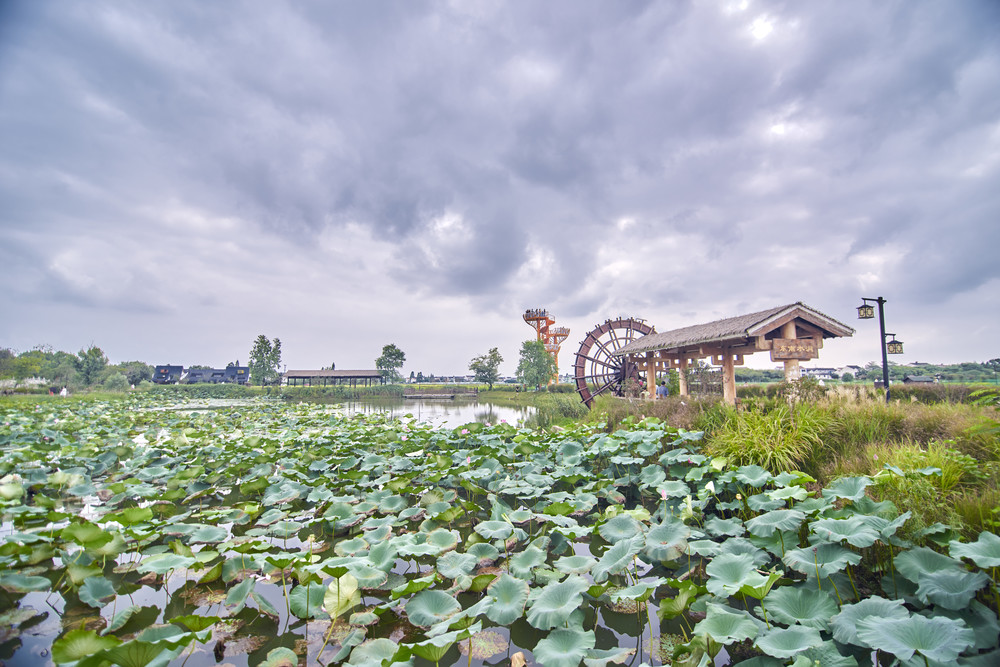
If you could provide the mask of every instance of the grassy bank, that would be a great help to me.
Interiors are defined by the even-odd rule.
[[[869,476],[875,481],[870,494],[877,500],[891,501],[902,511],[913,511],[915,520],[908,524],[915,537],[946,533],[947,525],[967,535],[1000,528],[1000,443],[997,431],[998,412],[994,405],[939,401],[935,393],[930,404],[903,397],[887,405],[877,393],[853,390],[819,393],[806,400],[791,401],[781,396],[744,399],[739,409],[724,405],[716,399],[677,397],[652,402],[601,397],[584,419],[613,432],[620,425],[646,417],[656,417],[676,428],[704,431],[705,454],[724,457],[733,465],[758,465],[774,473],[799,469],[815,479],[818,488],[840,477]],[[962,402],[976,399],[969,388],[949,392]]]

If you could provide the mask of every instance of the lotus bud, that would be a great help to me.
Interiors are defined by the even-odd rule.
[[[662,500],[666,500],[667,496],[667,493],[665,489],[661,489],[660,492],[660,496]]]

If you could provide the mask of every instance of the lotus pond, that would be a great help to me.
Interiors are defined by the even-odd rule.
[[[0,407],[0,657],[6,664],[149,665],[443,664],[638,665],[642,664],[853,665],[998,665],[1000,537],[988,532],[962,543],[943,525],[923,533],[927,546],[915,546],[898,535],[910,515],[866,496],[869,477],[843,478],[823,489],[801,473],[771,474],[756,466],[733,467],[699,453],[700,434],[674,430],[655,420],[643,420],[610,434],[588,427],[549,432],[479,422],[448,429],[376,414],[347,416],[330,406],[256,401],[204,410],[156,410],[158,397],[134,395],[116,402],[49,401]]]

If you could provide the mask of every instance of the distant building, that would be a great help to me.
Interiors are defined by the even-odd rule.
[[[831,380],[838,375],[837,369],[833,368],[812,368],[800,367],[800,377],[811,377],[820,380]]]
[[[937,379],[928,376],[906,375],[903,380],[903,384],[927,384],[936,383]]]

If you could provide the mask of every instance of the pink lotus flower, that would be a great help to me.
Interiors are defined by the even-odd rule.
[[[461,431],[461,435],[466,435],[469,433],[468,429],[462,429]]]
[[[667,494],[666,490],[662,489],[660,491],[660,495],[662,500],[666,500],[667,496]]]
[[[467,465],[471,465],[471,456],[467,456]]]

